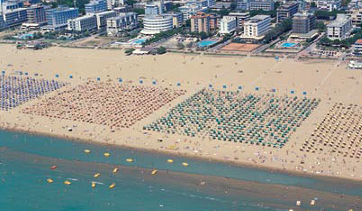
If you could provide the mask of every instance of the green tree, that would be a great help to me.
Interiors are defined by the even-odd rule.
[[[164,54],[168,51],[167,50],[165,47],[161,46],[159,48],[158,47],[156,51],[157,53],[158,54]]]
[[[184,44],[183,44],[179,42],[178,44],[177,42],[177,48],[180,49],[184,49],[185,48]]]
[[[317,28],[319,32],[324,32],[326,30],[326,26],[323,21],[318,21],[317,24]]]

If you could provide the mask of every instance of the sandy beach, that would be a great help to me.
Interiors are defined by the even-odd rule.
[[[362,93],[362,71],[346,69],[346,63],[339,61],[323,61],[319,60],[299,61],[284,59],[249,57],[222,57],[198,55],[169,54],[158,56],[125,56],[123,51],[62,48],[54,47],[40,51],[18,50],[12,45],[0,45],[0,69],[5,71],[5,76],[16,75],[17,71],[27,72],[29,77],[65,82],[67,85],[51,92],[47,92],[35,99],[31,99],[7,111],[0,111],[0,128],[18,130],[111,145],[116,145],[203,158],[312,174],[362,180],[362,167],[361,163],[362,139],[361,127],[362,123],[361,105]],[[284,134],[289,138],[282,147],[276,147],[212,139],[206,136],[189,136],[184,134],[159,132],[151,130],[144,130],[144,126],[149,125],[166,116],[171,109],[193,96],[199,91],[211,88],[223,91],[239,91],[241,95],[250,95],[270,100],[267,95],[274,95],[274,99],[306,98],[318,100],[318,104],[310,110],[307,117],[298,120],[296,129]],[[110,88],[93,89],[94,86],[108,83]],[[267,119],[275,119],[279,114],[270,113]],[[145,92],[136,87],[149,91],[143,97],[139,94]],[[153,100],[157,102],[157,106],[153,107],[149,103]],[[286,117],[295,118],[290,111]],[[92,80],[91,87],[83,87]],[[255,104],[258,111],[260,104]],[[103,115],[103,119],[96,118]],[[94,98],[99,100],[88,100]]]

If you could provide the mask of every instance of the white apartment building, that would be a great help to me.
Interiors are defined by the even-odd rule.
[[[336,20],[327,25],[327,37],[332,40],[337,40],[335,39],[342,40],[348,38],[352,30],[352,19],[346,15],[344,14],[337,14],[337,16]]]
[[[150,35],[159,33],[165,31],[171,30],[173,27],[173,16],[171,15],[155,15],[157,16],[152,15],[150,16],[145,16],[145,18],[143,20],[144,29],[140,32],[143,34],[148,34]]]
[[[120,13],[119,16],[107,19],[107,32],[108,36],[116,36],[121,32],[125,31],[126,30],[130,30],[136,28],[138,25],[137,17],[137,13],[131,12],[127,13]]]
[[[231,33],[235,31],[238,24],[237,23],[237,19],[236,17],[228,16],[224,16],[220,21],[220,28],[219,33],[223,34],[227,34]]]
[[[96,16],[97,26],[98,30],[102,30],[103,28],[105,31],[107,24],[107,19],[112,17],[116,17],[117,13],[114,11],[106,11],[104,12],[98,13],[94,16]]]
[[[271,20],[270,16],[266,15],[257,15],[253,17],[248,21],[244,23],[244,34],[240,37],[244,38],[253,39],[262,39],[264,36],[269,30],[271,26]]]
[[[87,16],[80,17],[73,19],[68,20],[68,22],[67,29],[73,31],[91,31],[97,29],[97,24],[96,17],[93,15],[85,15]]]
[[[320,10],[330,11],[331,13],[331,11],[340,9],[342,5],[342,1],[340,0],[317,0],[317,9]]]
[[[357,26],[362,24],[362,8],[354,8],[347,11],[347,16],[351,18],[352,20],[352,24]]]

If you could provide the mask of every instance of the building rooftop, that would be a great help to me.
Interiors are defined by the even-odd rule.
[[[358,39],[355,43],[356,44],[362,44],[362,39]]]
[[[336,20],[335,20],[326,26],[329,27],[340,27],[342,26],[347,22],[351,20],[351,18],[344,14],[337,14],[337,16]]]
[[[260,21],[267,19],[265,18],[270,18],[270,16],[266,15],[258,15],[251,17],[249,21],[247,22],[256,23]]]

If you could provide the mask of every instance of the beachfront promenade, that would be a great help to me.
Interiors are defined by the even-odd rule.
[[[1,95],[1,101],[6,102],[24,98],[28,100],[1,111],[0,127],[4,128],[42,133],[57,136],[104,143],[110,146],[115,144],[125,146],[200,157],[237,163],[323,175],[342,177],[361,180],[362,170],[360,163],[361,137],[359,131],[361,123],[361,109],[362,78],[359,72],[350,72],[332,62],[299,62],[292,60],[279,60],[264,58],[237,58],[176,55],[126,57],[113,51],[52,48],[41,52],[27,51],[17,51],[9,46],[0,46],[5,50],[0,52],[0,68],[5,71],[3,78],[26,81],[27,86],[16,83],[1,83],[1,89],[6,90],[6,94]],[[17,70],[26,71],[28,75],[17,76]]]

